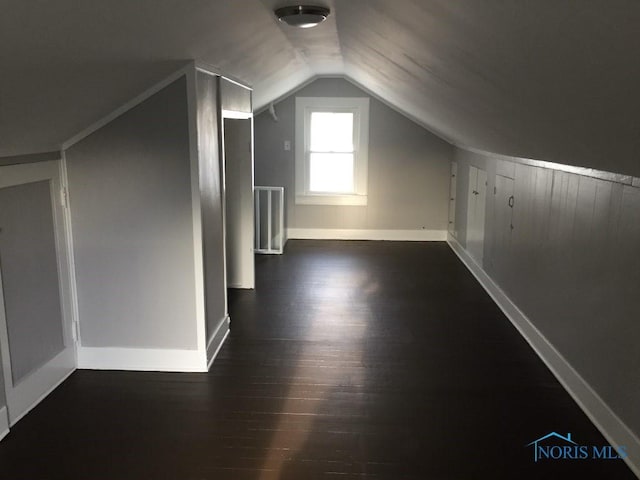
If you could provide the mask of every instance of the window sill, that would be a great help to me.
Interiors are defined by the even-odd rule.
[[[367,195],[312,195],[308,194],[306,195],[296,195],[295,199],[295,203],[299,205],[322,205],[345,206],[367,206]]]

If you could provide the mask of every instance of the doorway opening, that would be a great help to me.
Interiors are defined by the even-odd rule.
[[[223,111],[223,152],[222,159],[224,176],[223,201],[224,215],[226,276],[227,288],[250,289],[255,289],[254,248],[254,186],[253,151],[253,119],[250,113],[244,118],[238,118],[238,114],[231,118],[226,117]]]

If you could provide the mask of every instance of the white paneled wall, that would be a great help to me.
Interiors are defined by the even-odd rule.
[[[482,274],[503,292],[536,333],[554,353],[556,360],[545,358],[545,352],[538,351],[552,368],[567,385],[587,385],[581,390],[576,387],[573,393],[589,412],[596,424],[617,439],[622,432],[635,456],[636,469],[640,469],[640,409],[640,383],[637,378],[640,370],[640,315],[640,190],[629,177],[603,172],[572,173],[561,166],[482,154],[459,149],[456,153],[457,173],[456,223],[457,239],[466,249],[467,255],[477,259],[477,235],[473,209],[478,207],[468,195],[476,189],[478,172],[486,170],[488,183]]]

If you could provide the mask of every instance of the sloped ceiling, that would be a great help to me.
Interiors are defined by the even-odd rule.
[[[192,59],[211,66],[254,87],[255,108],[263,106],[317,75],[345,75],[440,135],[455,143],[493,152],[602,169],[640,176],[640,63],[637,52],[640,45],[640,2],[633,0],[318,0],[333,11],[327,22],[312,30],[295,30],[279,23],[271,13],[275,7],[298,2],[271,0],[96,0],[72,1],[0,0],[0,154],[5,155],[51,150]]]

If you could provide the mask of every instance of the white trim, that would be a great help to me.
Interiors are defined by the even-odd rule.
[[[212,335],[208,342],[207,347],[207,356],[208,360],[207,365],[207,372],[214,361],[227,338],[230,332],[230,318],[228,314],[220,323]],[[222,338],[218,343],[214,343],[215,340],[219,338],[222,331],[224,331]]]
[[[76,352],[76,366],[77,364],[77,345],[81,343],[79,317],[79,310],[75,260],[74,251],[74,242],[69,189],[68,174],[66,156],[66,151],[61,153],[60,173],[61,177],[61,183],[66,192],[65,205],[63,208],[64,212],[64,220],[67,250],[68,274],[69,279],[70,313],[72,324],[72,328],[75,332]]]
[[[360,195],[356,194],[344,195],[333,194],[329,195],[323,194],[308,194],[300,195],[296,194],[295,199],[295,205],[326,205],[349,206],[366,206],[368,203],[368,195]]]
[[[217,357],[217,356],[228,337],[230,333],[230,329],[227,329],[222,339],[213,353],[209,360],[207,364],[207,370],[208,372],[211,367],[211,366]]]
[[[361,229],[318,229],[296,228],[289,228],[287,231],[287,239],[306,239],[329,240],[366,240],[399,241],[447,241],[447,234],[446,230],[427,230],[423,229],[409,230],[383,230]]]
[[[284,214],[285,204],[284,187],[260,186],[254,186],[254,253],[265,254],[282,254],[284,248],[286,233],[284,226]],[[274,210],[272,198],[275,191],[278,199],[277,220],[277,234],[272,236]],[[264,248],[261,224],[262,212],[266,210],[267,233],[266,240],[266,248]],[[262,192],[267,192],[267,207],[264,209],[261,202]],[[275,245],[273,240],[279,240]]]
[[[190,62],[147,89],[107,115],[103,117],[62,143],[61,150],[66,150],[72,146],[111,122],[115,119],[138,105],[189,72],[194,70],[194,63]]]
[[[628,455],[624,460],[636,476],[640,476],[640,440],[623,422],[585,380],[525,315],[484,271],[473,260],[453,236],[448,235],[448,244],[515,327],[575,401],[612,446],[625,446]]]
[[[10,420],[10,424],[13,426],[14,425],[32,410],[36,407],[49,395],[55,390],[70,376],[75,372],[75,368],[74,370],[67,372],[62,378],[58,380],[47,389],[43,394],[38,397],[36,401],[25,410],[20,413],[16,418]]]
[[[218,152],[219,184],[220,189],[219,193],[222,222],[221,227],[222,239],[222,268],[224,299],[224,312],[225,318],[228,317],[228,297],[227,293],[228,289],[227,278],[228,273],[227,262],[227,228],[226,187],[225,129],[225,123],[222,114],[222,77],[218,75],[215,79],[216,97],[217,121]]]
[[[198,111],[197,96],[197,77],[195,68],[189,68],[186,73],[187,87],[188,120],[189,148],[191,176],[192,222],[193,227],[194,279],[194,298],[196,313],[196,325],[197,347],[199,351],[206,352],[206,313],[204,269],[204,253],[202,221],[202,209],[200,193],[199,158],[199,152],[197,115]]]
[[[129,348],[101,347],[87,347],[81,346],[78,350],[78,369],[104,370],[145,371],[180,372],[207,372],[204,351],[196,350]]]
[[[1,408],[0,409],[0,441],[9,433],[8,412],[6,406]]]
[[[222,119],[242,119],[244,120],[253,118],[253,113],[249,112],[245,112],[237,111],[233,110],[221,109],[221,115]]]
[[[244,283],[239,282],[235,283],[227,283],[227,288],[238,289],[248,290],[252,290],[256,288],[255,287],[254,285],[248,282]],[[254,252],[255,254],[255,249]]]
[[[369,97],[295,97],[295,200],[295,204],[332,205],[349,205],[362,206],[367,204],[368,176],[369,111],[370,104]],[[311,125],[310,116],[315,112],[348,112],[353,114],[353,156],[354,164],[353,191],[346,194],[334,193],[321,193],[310,191],[310,129]]]
[[[207,343],[207,358],[210,358],[209,352],[215,349],[216,350],[221,345],[214,346],[213,343],[215,339],[223,329],[229,329],[230,321],[230,316],[226,315],[219,323],[215,330],[211,335]]]

